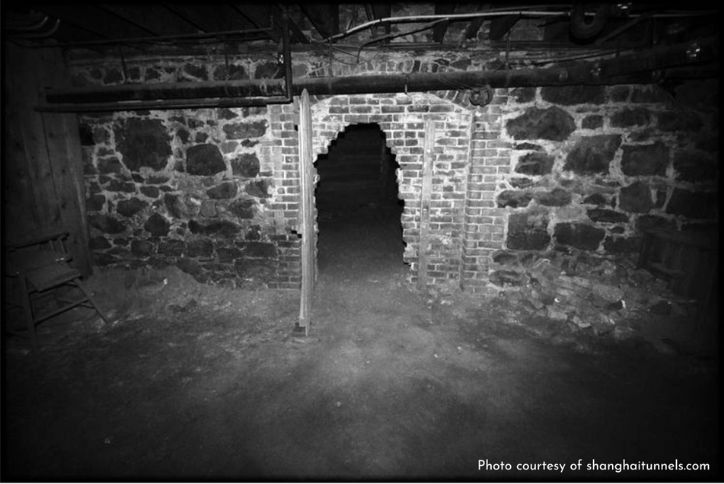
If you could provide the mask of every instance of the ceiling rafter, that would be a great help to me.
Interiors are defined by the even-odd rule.
[[[323,38],[326,38],[339,33],[339,5],[335,3],[323,3],[319,4],[311,3],[302,3],[300,6],[302,11],[307,17],[315,28]]]
[[[448,14],[453,14],[455,11],[456,5],[453,1],[449,3],[435,3],[434,10],[435,14],[441,15]],[[443,22],[436,25],[433,29],[433,42],[442,43],[444,37],[448,27],[449,22]]]

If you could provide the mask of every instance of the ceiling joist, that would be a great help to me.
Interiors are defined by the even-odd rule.
[[[326,38],[339,33],[339,5],[335,3],[326,3],[320,4],[308,3],[299,4],[306,17],[307,16],[312,24],[322,37]]]
[[[433,42],[442,43],[443,39],[448,27],[449,22],[443,22],[436,25],[433,29]],[[455,3],[451,2],[452,3],[436,3],[434,9],[435,14],[439,15],[452,14],[455,12]]]

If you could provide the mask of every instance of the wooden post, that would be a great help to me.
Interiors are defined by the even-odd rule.
[[[10,236],[21,238],[30,234],[62,228],[70,233],[69,251],[73,258],[73,264],[85,277],[91,273],[91,269],[82,167],[82,156],[77,118],[75,114],[41,114],[35,110],[42,96],[41,90],[46,87],[64,87],[68,80],[59,48],[35,49],[21,48],[10,45],[8,49],[8,69],[5,75],[12,96],[8,98],[7,124],[12,126],[8,133],[13,148],[5,153],[10,157],[8,165],[15,180],[7,179],[4,184],[13,184],[12,196],[17,199],[10,203],[9,217],[16,233]]]
[[[466,253],[467,229],[468,229],[467,216],[467,210],[469,198],[468,188],[470,183],[470,178],[472,170],[474,141],[476,117],[473,111],[470,117],[470,129],[468,135],[469,142],[465,169],[463,179],[464,186],[462,191],[465,195],[463,202],[462,211],[461,236],[459,279],[459,286],[461,290],[465,290],[464,275],[464,270],[465,266],[464,257]]]
[[[304,90],[300,96],[299,119],[298,131],[299,135],[299,164],[301,192],[300,217],[300,232],[302,236],[301,264],[302,268],[302,282],[299,321],[298,326],[308,335],[311,318],[311,306],[313,289],[315,278],[314,270],[315,262],[314,202],[313,198],[314,184],[314,171],[312,155],[312,137],[311,110],[308,91]]]
[[[433,153],[435,130],[434,120],[430,119],[426,119],[424,129],[424,145],[422,175],[422,187],[421,192],[419,237],[418,260],[418,289],[425,291],[427,284],[427,253],[429,249],[429,234],[430,202],[432,190],[433,158]]]

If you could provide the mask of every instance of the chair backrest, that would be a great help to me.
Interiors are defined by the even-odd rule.
[[[41,235],[30,237],[20,241],[11,242],[6,245],[7,253],[7,265],[8,273],[13,274],[30,270],[59,262],[67,262],[71,260],[71,256],[66,247],[65,240],[70,234],[66,231],[55,231]]]

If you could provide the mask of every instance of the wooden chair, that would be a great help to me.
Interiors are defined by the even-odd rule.
[[[34,350],[38,350],[36,327],[39,323],[68,310],[81,305],[92,308],[97,312],[104,322],[108,322],[104,314],[98,307],[91,295],[80,279],[81,273],[69,264],[71,257],[66,248],[65,241],[69,234],[67,231],[56,231],[7,245],[5,275],[16,280],[19,286],[18,303],[14,304],[22,308],[26,326],[24,330],[6,327],[7,332],[30,336]],[[43,311],[36,311],[37,299],[45,295],[52,295],[62,306],[37,314]],[[64,286],[76,286],[80,291],[81,295],[68,298],[59,293],[58,289]]]

